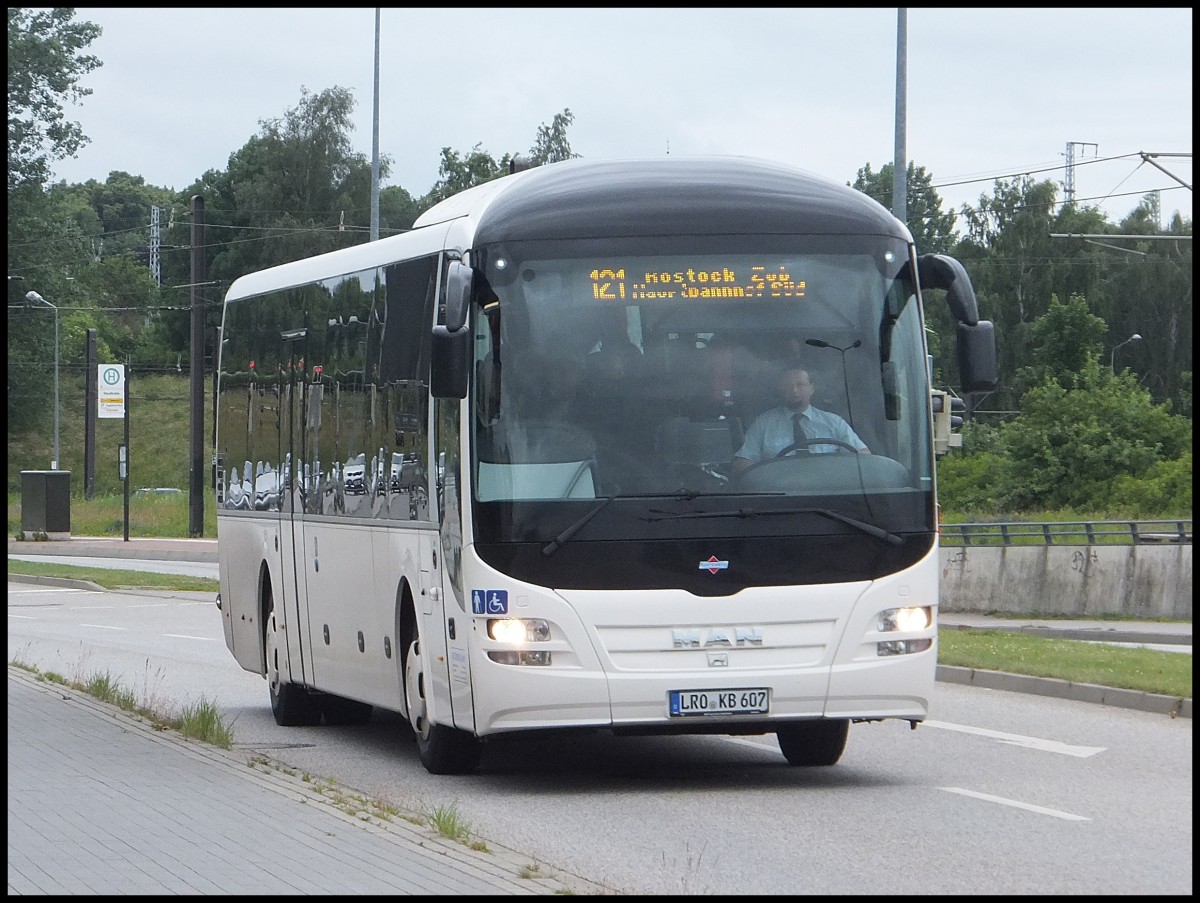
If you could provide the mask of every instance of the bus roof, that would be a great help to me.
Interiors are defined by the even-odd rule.
[[[498,240],[546,239],[616,235],[719,234],[735,232],[793,234],[881,234],[912,241],[908,229],[878,202],[849,186],[788,165],[747,157],[719,156],[697,157],[668,156],[601,161],[571,160],[539,167],[471,188],[434,206],[416,221],[415,227],[465,217],[473,220],[470,230],[472,246]]]
[[[420,215],[408,232],[244,275],[233,282],[226,296],[228,301],[365,270],[398,260],[441,251],[450,232],[468,248],[494,241],[579,238],[603,235],[820,234],[877,234],[912,241],[908,228],[880,204],[856,189],[792,166],[749,157],[718,156],[698,157],[665,156],[601,161],[571,160],[533,168],[469,188],[439,203]]]

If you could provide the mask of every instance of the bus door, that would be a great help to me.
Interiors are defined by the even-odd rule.
[[[439,541],[436,546],[436,564],[431,574],[433,585],[442,591],[434,602],[434,616],[439,614],[444,628],[441,638],[448,665],[449,697],[454,727],[474,731],[473,700],[469,651],[474,623],[470,598],[466,594],[462,578],[464,488],[460,464],[460,401],[456,399],[438,399],[435,405],[434,442],[436,493],[438,500]]]
[[[307,328],[283,331],[284,353],[281,358],[288,362],[284,389],[287,413],[282,426],[283,439],[279,486],[279,508],[282,513],[280,542],[281,560],[281,576],[287,613],[286,646],[292,681],[311,685],[315,682],[310,645],[308,597],[305,573],[307,561],[303,513],[304,509],[306,445],[308,404],[305,368]]]

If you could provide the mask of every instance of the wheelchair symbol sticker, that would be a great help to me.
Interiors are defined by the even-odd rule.
[[[472,590],[472,609],[474,614],[502,615],[508,613],[508,590]]]

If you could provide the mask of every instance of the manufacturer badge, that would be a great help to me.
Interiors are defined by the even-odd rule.
[[[726,560],[718,560],[715,555],[706,560],[699,562],[699,569],[703,570],[707,570],[712,574],[716,574],[719,570],[723,570],[729,568],[729,562]]]

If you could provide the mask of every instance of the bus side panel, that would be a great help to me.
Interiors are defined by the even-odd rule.
[[[314,687],[324,691],[364,701],[376,696],[374,674],[385,654],[377,616],[383,605],[374,580],[373,537],[379,526],[365,521],[333,523],[325,521],[300,520],[295,521],[299,587],[305,595],[306,632],[311,641],[310,656]]]
[[[431,530],[397,526],[393,528],[374,530],[371,537],[373,554],[373,595],[369,613],[365,613],[364,620],[370,619],[374,648],[367,648],[369,669],[362,677],[362,684],[372,695],[367,701],[393,711],[404,712],[401,637],[397,633],[397,606],[400,602],[402,585],[408,585],[416,603],[428,596],[427,574],[423,572],[422,548],[430,545]]]
[[[218,554],[223,626],[227,645],[240,665],[247,671],[264,674],[263,639],[260,606],[259,576],[264,562],[267,563],[277,600],[283,600],[282,587],[279,582],[280,560],[278,550],[279,520],[266,514],[255,516],[218,514]]]

